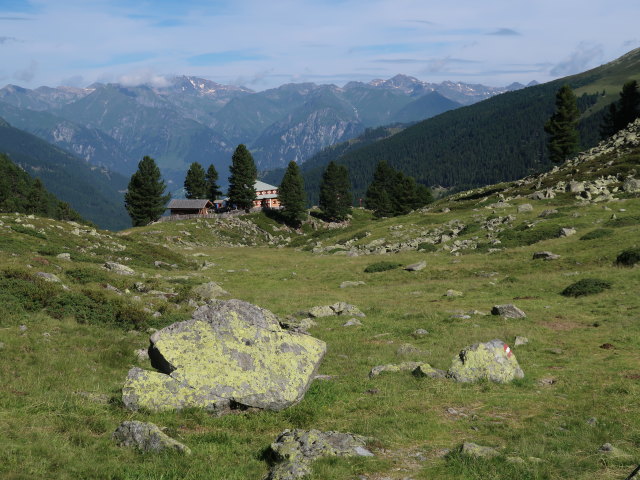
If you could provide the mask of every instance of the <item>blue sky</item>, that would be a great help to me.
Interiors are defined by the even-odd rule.
[[[640,10],[639,0],[553,0],[459,0],[452,2],[421,0],[155,0],[0,0],[0,85],[15,84],[27,87],[68,85],[84,87],[96,81],[161,85],[172,75],[195,75],[225,84],[240,84],[259,91],[286,83],[308,81],[341,85],[352,80],[368,81],[401,73],[432,82],[448,80],[499,86],[514,82],[545,81],[583,71],[614,59],[632,49],[640,47],[640,30],[637,26]]]

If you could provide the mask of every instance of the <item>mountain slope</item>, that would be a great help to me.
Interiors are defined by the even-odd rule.
[[[0,126],[0,152],[8,155],[14,162],[33,177],[40,178],[47,189],[57,197],[68,203],[84,217],[103,228],[114,229],[121,229],[130,225],[130,220],[124,208],[123,192],[126,188],[127,180],[120,175],[87,164],[82,160],[28,133],[13,127],[4,121]]]
[[[426,94],[413,101],[405,106],[392,117],[393,122],[408,123],[424,120],[440,114],[460,107],[460,103],[453,101],[435,91]]]
[[[440,185],[458,190],[517,178],[532,172],[549,168],[546,134],[543,129],[544,124],[554,110],[555,93],[562,84],[568,83],[580,93],[579,102],[585,112],[580,126],[587,143],[582,147],[592,147],[596,142],[599,110],[597,106],[606,104],[598,93],[603,85],[613,85],[631,78],[640,78],[640,48],[615,61],[584,73],[493,97],[483,102],[444,113],[415,125],[394,136],[359,150],[347,153],[338,160],[349,168],[355,197],[363,196],[376,165],[381,160],[385,160],[394,168],[414,177],[421,183],[428,185]],[[622,88],[620,84],[608,88],[606,95],[611,96]]]

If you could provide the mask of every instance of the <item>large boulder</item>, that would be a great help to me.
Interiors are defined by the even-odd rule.
[[[284,330],[274,314],[249,303],[238,300],[214,302],[196,309],[191,320],[175,323],[152,334],[149,352],[152,365],[160,372],[147,371],[137,368],[131,369],[123,388],[123,403],[131,410],[145,409],[158,411],[198,407],[220,414],[228,413],[231,408],[253,408],[280,410],[299,402],[303,397],[326,350],[325,343],[308,335]]]
[[[523,378],[524,374],[518,363],[516,358],[506,343],[498,339],[487,342],[475,344],[464,349],[453,359],[452,364],[448,372],[448,376],[459,382],[472,382],[484,379],[500,383],[506,383],[518,378]]]
[[[121,275],[134,275],[135,271],[131,268],[127,266],[114,262],[110,262],[108,261],[102,266],[106,269],[114,273]]]
[[[112,439],[120,446],[130,447],[134,447],[145,453],[150,452],[158,452],[166,450],[173,451],[187,455],[191,453],[190,449],[186,446],[163,433],[158,426],[152,423],[148,423],[137,421],[125,421],[120,424],[112,435]]]
[[[370,457],[374,455],[366,448],[366,439],[361,436],[348,433],[343,433],[331,431],[327,432],[316,430],[307,430],[297,429],[293,430],[286,430],[278,436],[275,442],[271,444],[271,452],[274,464],[265,480],[292,480],[301,478],[311,473],[311,463],[316,459],[321,457],[342,456],[363,456]]]
[[[505,304],[501,305],[494,305],[491,311],[492,315],[498,315],[507,318],[526,318],[526,313],[517,307],[513,304]]]

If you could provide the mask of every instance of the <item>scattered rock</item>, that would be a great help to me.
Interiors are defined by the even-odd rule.
[[[49,282],[59,283],[60,281],[59,277],[58,277],[54,274],[43,272],[37,272],[36,275],[46,281]]]
[[[421,362],[404,362],[399,364],[393,364],[379,365],[372,368],[369,374],[369,378],[373,378],[379,375],[383,372],[390,372],[413,371],[423,363]]]
[[[308,335],[284,330],[274,314],[249,303],[238,300],[212,302],[197,309],[190,320],[175,323],[156,332],[151,337],[150,357],[152,365],[160,372],[147,371],[132,367],[123,388],[123,402],[127,408],[134,411],[143,408],[153,411],[159,411],[198,407],[220,414],[228,413],[231,408],[256,408],[272,410],[281,410],[300,401],[312,380],[326,349],[325,343]]]
[[[597,425],[598,422],[596,417],[590,417],[590,418],[586,420],[586,423],[591,426],[593,426]]]
[[[71,260],[71,256],[70,253],[61,253],[57,255],[56,254],[56,258],[63,260],[67,260],[69,261]]]
[[[613,457],[626,457],[629,455],[624,452],[618,448],[609,443],[605,443],[599,447],[598,452],[605,455]]]
[[[525,312],[520,309],[512,304],[505,304],[501,305],[497,305],[493,306],[492,311],[491,310],[492,315],[498,315],[507,318],[526,318]]]
[[[151,452],[158,452],[167,450],[176,452],[187,455],[191,453],[188,447],[164,434],[155,424],[136,421],[125,421],[120,424],[113,434],[112,437],[118,446],[135,447],[144,453]]]
[[[408,265],[404,267],[404,270],[409,271],[419,271],[423,270],[426,266],[427,265],[426,261],[422,261],[420,262]]]
[[[429,377],[428,378],[446,378],[446,372],[442,370],[433,368],[432,366],[427,363],[420,363],[416,368],[412,370],[412,374],[419,378]]]
[[[308,315],[313,318],[321,318],[336,315],[335,311],[328,305],[324,306],[317,306],[313,307],[308,311]]]
[[[567,237],[576,234],[577,232],[575,228],[567,227],[563,227],[565,228],[561,228],[558,234],[559,237]]]
[[[459,382],[473,382],[481,379],[485,379],[500,383],[506,383],[518,378],[523,378],[524,374],[518,363],[516,358],[506,343],[499,339],[495,339],[489,342],[475,344],[462,350],[453,360],[447,375]]]
[[[519,213],[524,213],[533,211],[533,206],[530,204],[526,203],[518,206],[517,211]]]
[[[413,345],[408,343],[403,343],[405,344],[400,345],[396,351],[396,355],[400,356],[423,355],[428,354],[428,353]]]
[[[22,332],[26,332],[27,330],[27,326],[23,324],[19,326],[19,331]]]
[[[330,306],[336,315],[350,315],[360,317],[365,317],[366,315],[353,305],[342,302],[338,302]]]
[[[518,346],[525,345],[529,343],[529,339],[527,337],[521,336],[516,336],[514,342],[514,346]]]
[[[144,361],[149,359],[149,356],[148,349],[138,349],[134,351],[134,353],[138,361]]]
[[[355,326],[362,326],[362,322],[359,320],[355,318],[352,318],[344,324],[343,325],[344,327]]]
[[[499,451],[492,447],[483,446],[470,442],[465,442],[461,448],[461,454],[467,456],[478,458],[487,458],[494,457],[499,455]]]
[[[318,430],[303,430],[299,429],[291,430],[287,429],[279,435],[275,442],[271,444],[270,448],[274,464],[265,480],[292,480],[301,478],[311,473],[311,463],[321,457],[338,457],[359,456],[370,457],[375,456],[366,447],[366,439],[361,436],[348,433],[343,433],[331,431],[327,432],[322,432]]]
[[[539,252],[535,252],[533,255],[533,259],[554,260],[559,259],[560,257],[561,256],[548,251],[541,251]]]
[[[357,286],[361,285],[365,285],[365,282],[363,281],[345,281],[340,284],[340,288],[356,287]]]
[[[214,300],[222,296],[230,294],[226,291],[216,283],[212,281],[198,286],[193,289],[194,295],[199,299],[205,301]]]
[[[549,386],[553,385],[558,382],[557,381],[555,378],[551,377],[547,377],[540,379],[539,382],[538,382],[540,386]]]
[[[450,297],[460,297],[464,295],[463,292],[451,289],[448,289],[443,296]]]
[[[622,189],[626,192],[631,193],[636,193],[640,192],[640,179],[636,179],[632,177],[629,177],[625,179]]]
[[[558,213],[558,210],[554,209],[545,209],[547,210],[543,210],[539,215],[539,217],[543,218]]]
[[[610,343],[605,343],[599,346],[601,347],[598,348],[610,350],[611,349],[615,349],[614,345]]]
[[[429,332],[427,330],[423,329],[416,329],[412,334],[412,335],[414,338],[418,338],[429,334]]]
[[[105,262],[103,267],[112,272],[120,275],[134,275],[135,271],[131,268],[127,266],[114,262]]]

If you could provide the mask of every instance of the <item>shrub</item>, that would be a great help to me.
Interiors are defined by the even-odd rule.
[[[21,225],[11,225],[11,229],[16,232],[32,236],[37,238],[44,239],[46,240],[47,238],[45,235],[39,232],[32,228],[25,227]]]
[[[587,233],[581,237],[580,236],[580,240],[592,240],[605,237],[611,236],[614,232],[612,229],[596,229]]]
[[[367,273],[372,273],[386,271],[398,268],[402,265],[398,263],[383,261],[384,262],[379,262],[368,265],[363,271]]]
[[[566,287],[561,293],[564,296],[570,296],[575,297],[599,293],[607,289],[611,288],[611,283],[600,279],[592,278],[585,278]]]
[[[34,276],[27,272],[19,270],[7,270],[0,275],[0,292],[14,298],[25,311],[32,312],[38,311],[48,305],[52,298],[56,295],[58,288],[52,284]]]
[[[616,259],[616,263],[619,265],[628,266],[633,266],[637,263],[640,263],[640,248],[630,248],[620,253]]]
[[[105,283],[109,281],[109,276],[105,273],[101,271],[94,269],[83,267],[79,267],[71,269],[65,271],[65,274],[72,279],[77,283],[82,284],[86,284],[92,282],[100,283],[99,282]]]
[[[605,224],[606,226],[613,227],[617,227],[634,226],[640,224],[640,215],[631,215],[623,217],[609,220]]]
[[[529,245],[545,240],[557,237],[558,231],[558,226],[553,224],[543,224],[528,228],[521,226],[514,229],[507,229],[500,233],[499,237],[504,247],[513,247]]]
[[[417,249],[418,251],[427,252],[435,252],[438,248],[433,244],[426,242],[422,242],[418,244]]]

